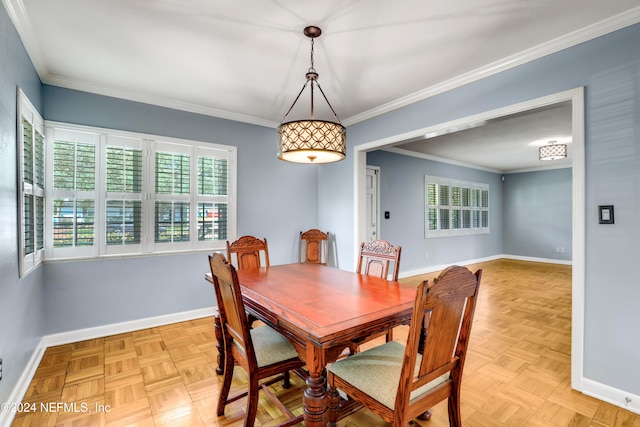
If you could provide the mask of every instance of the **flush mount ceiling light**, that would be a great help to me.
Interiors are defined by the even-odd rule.
[[[567,156],[567,144],[557,144],[557,141],[549,141],[548,145],[546,145],[539,147],[539,160],[556,160],[568,157]]]
[[[306,80],[300,92],[285,115],[278,129],[278,159],[299,163],[328,163],[343,160],[346,156],[346,129],[341,123],[318,82],[318,74],[314,68],[314,39],[320,36],[322,32],[320,28],[315,26],[309,26],[304,29],[304,35],[311,39],[311,65],[306,74]],[[309,120],[286,121],[289,114],[308,85],[310,86],[311,104],[311,115]],[[335,118],[336,122],[314,119],[314,90],[316,85],[324,98]]]

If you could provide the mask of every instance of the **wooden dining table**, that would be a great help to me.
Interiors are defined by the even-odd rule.
[[[327,364],[335,361],[346,348],[354,349],[368,337],[403,324],[409,324],[416,290],[414,286],[316,264],[298,263],[238,272],[245,305],[248,312],[288,338],[294,346],[301,359],[305,361],[309,373],[303,398],[305,426],[326,426],[328,411],[328,402],[324,372]],[[211,282],[211,274],[206,278]]]

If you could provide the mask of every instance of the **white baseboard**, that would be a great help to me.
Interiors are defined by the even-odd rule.
[[[48,347],[129,332],[174,323],[212,316],[217,312],[215,306],[206,308],[148,318],[67,332],[49,335],[42,337],[13,390],[9,398],[8,403],[20,403],[26,393],[45,351]],[[15,416],[15,412],[0,411],[0,427],[9,427]]]
[[[508,259],[526,261],[545,263],[557,264],[564,265],[572,265],[572,260],[564,260],[544,258],[533,257],[529,257],[514,255],[510,255],[504,254],[499,257]]]
[[[7,403],[12,404],[19,404],[22,400],[27,391],[33,377],[43,356],[46,347],[43,346],[41,340],[32,355],[27,365],[20,376],[17,383],[9,397]],[[0,427],[9,427],[15,418],[16,412],[10,411],[0,411]]]
[[[458,265],[464,266],[478,263],[482,262],[486,262],[507,257],[503,255],[496,255],[488,257],[469,260],[463,261],[459,261],[446,264],[442,265],[426,266],[426,267],[414,270],[401,272],[399,275],[399,278],[403,278],[436,272],[440,271],[453,264]]]
[[[66,344],[91,339],[129,332],[153,327],[205,317],[214,315],[215,307],[208,307],[206,308],[142,319],[114,324],[107,325],[48,335],[43,337],[43,345],[47,347]]]
[[[583,388],[582,393],[621,408],[640,415],[640,396],[629,393],[595,381],[586,378],[582,378],[582,385]]]
[[[542,258],[518,256],[516,255],[501,254],[482,258],[453,262],[447,264],[431,266],[427,266],[423,268],[402,272],[399,274],[399,278],[403,278],[440,271],[453,264],[463,266],[496,260],[499,259],[507,259],[545,263],[549,263],[567,265],[571,265],[572,261]]]

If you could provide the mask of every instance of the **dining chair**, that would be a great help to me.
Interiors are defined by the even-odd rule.
[[[319,229],[310,229],[304,232],[300,231],[300,262],[313,263],[327,265],[328,259],[328,239],[329,233],[320,231]]]
[[[300,370],[304,364],[299,358],[293,346],[283,335],[266,325],[250,329],[248,323],[236,270],[221,253],[214,253],[209,259],[214,288],[217,300],[222,331],[224,338],[225,352],[223,385],[220,391],[217,409],[217,416],[223,416],[226,405],[247,396],[247,402],[244,427],[253,427],[257,411],[259,390],[263,390],[267,396],[288,419],[278,427],[290,426],[302,422],[303,416],[294,416],[277,398],[268,386],[282,379],[284,389],[289,387],[290,370]],[[229,395],[236,363],[246,371],[248,376],[248,390],[230,398]]]
[[[375,240],[367,243],[361,242],[357,271],[361,274],[371,275],[387,279],[390,265],[393,262],[393,268],[391,280],[398,280],[401,251],[401,246],[395,247],[385,240]]]
[[[338,389],[396,427],[406,426],[409,421],[423,414],[440,401],[448,399],[449,426],[461,426],[460,399],[462,375],[482,270],[473,273],[464,267],[452,266],[444,270],[430,285],[425,280],[418,286],[406,346],[398,342],[389,342],[335,362],[328,369],[327,376],[330,403],[329,425],[336,426],[341,399]]]
[[[269,259],[267,239],[260,239],[252,236],[246,235],[231,243],[227,240],[227,256],[228,262],[233,264],[232,254],[235,254],[236,261],[235,265],[238,271],[259,268],[263,265],[261,259],[261,252],[264,259],[264,266],[268,268],[270,264]]]
[[[402,246],[395,247],[385,240],[375,240],[367,243],[361,243],[357,268],[358,273],[387,279],[390,265],[393,262],[393,272],[390,280],[396,281],[398,280],[401,252]],[[386,331],[386,342],[393,341],[393,329]],[[378,334],[369,338],[369,340],[377,338]]]
[[[232,263],[232,255],[235,254],[236,262],[236,266],[238,271],[262,267],[262,262],[260,253],[263,252],[264,264],[269,267],[269,263],[268,246],[266,238],[262,240],[249,235],[241,237],[232,243],[226,241],[227,249],[227,260]],[[214,313],[214,319],[215,333],[217,342],[218,356],[216,371],[221,376],[224,371],[224,357],[225,353],[221,330],[220,319],[218,313]],[[249,325],[251,326],[256,320],[255,316],[249,315]]]

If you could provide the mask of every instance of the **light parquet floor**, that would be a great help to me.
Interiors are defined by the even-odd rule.
[[[573,391],[570,386],[571,302],[571,267],[511,260],[497,260],[468,267],[472,270],[483,267],[483,275],[464,375],[462,394],[462,412],[464,425],[468,427],[515,426],[535,427],[540,426],[640,426],[640,416]],[[48,348],[22,402],[36,411],[17,413],[12,426],[242,426],[245,400],[228,405],[225,416],[217,418],[215,410],[222,377],[215,374],[216,352],[212,317]],[[293,375],[293,388],[282,390],[277,384],[272,387],[293,413],[301,413],[302,380]],[[388,425],[365,409],[341,421],[340,427],[364,426],[375,427]],[[282,420],[281,413],[261,396],[256,426],[269,427]],[[438,427],[448,426],[446,402],[433,407],[433,418],[420,425]],[[246,385],[246,376],[241,368],[236,368],[234,388]],[[397,340],[406,340],[407,328],[396,328],[394,335]],[[436,276],[432,274],[402,279],[408,284]]]

